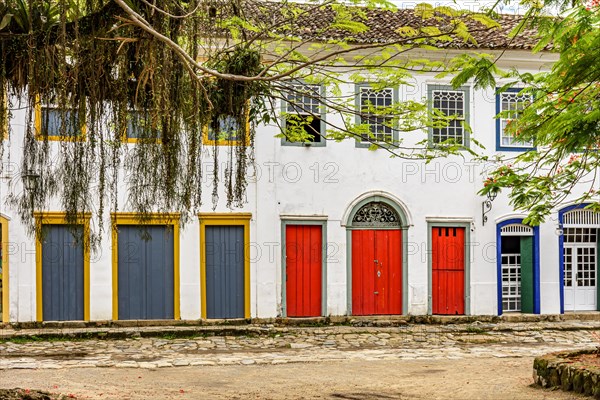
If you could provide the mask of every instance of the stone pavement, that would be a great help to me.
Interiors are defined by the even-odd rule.
[[[36,368],[51,369],[82,367],[153,368],[187,366],[276,364],[336,360],[437,359],[459,359],[473,357],[529,357],[560,350],[590,348],[600,345],[600,320],[515,323],[505,322],[438,325],[418,324],[406,324],[390,327],[368,326],[340,326],[310,327],[263,325],[212,326],[160,326],[105,328],[36,329],[19,330],[0,329],[0,369]],[[122,335],[123,339],[105,339]]]

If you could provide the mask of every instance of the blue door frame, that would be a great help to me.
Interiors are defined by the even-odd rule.
[[[539,226],[535,226],[533,229],[533,277],[534,285],[533,289],[534,309],[534,314],[540,314],[540,265],[539,248]],[[497,224],[496,228],[497,244],[497,282],[498,315],[503,315],[502,304],[502,268],[501,245],[501,231],[502,227],[512,224],[523,224],[523,219],[508,219]],[[561,296],[561,311],[562,309],[562,294]]]
[[[564,314],[564,236],[562,231],[563,225],[564,214],[570,211],[577,209],[582,209],[590,205],[586,203],[584,204],[579,204],[568,206],[558,211],[558,215],[559,225],[561,233],[559,236],[559,286],[560,310],[560,314]]]

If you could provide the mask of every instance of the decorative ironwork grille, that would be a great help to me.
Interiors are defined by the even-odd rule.
[[[434,90],[432,92],[433,107],[450,117],[456,118],[447,122],[448,126],[441,128],[434,128],[432,132],[432,143],[441,143],[447,140],[454,140],[455,143],[464,145],[464,129],[463,124],[465,120],[465,112],[466,108],[465,93],[462,91]]]
[[[516,92],[505,92],[500,94],[500,110],[504,113],[503,118],[500,119],[500,126],[501,130],[500,135],[500,142],[501,146],[510,147],[532,147],[534,143],[519,141],[519,139],[511,134],[505,132],[507,126],[509,122],[514,123],[518,118],[520,113],[530,104],[532,99],[531,95],[525,94],[520,94]]]
[[[393,88],[386,88],[378,91],[368,87],[361,87],[359,99],[360,103],[360,112],[361,124],[368,124],[372,135],[363,134],[361,138],[361,142],[389,142],[393,139],[392,118],[386,115],[381,114],[385,109],[391,107],[393,102]]]
[[[401,227],[401,221],[396,211],[388,205],[382,202],[370,202],[359,209],[354,216],[352,221],[352,225],[358,227]]]
[[[503,311],[511,312],[514,311],[521,311],[521,256],[518,254],[502,254],[502,303]]]

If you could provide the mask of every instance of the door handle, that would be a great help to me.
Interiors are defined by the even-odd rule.
[[[380,293],[377,291],[376,291],[373,293],[377,295]]]

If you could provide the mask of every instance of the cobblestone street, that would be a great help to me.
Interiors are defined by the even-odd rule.
[[[58,338],[43,340],[34,335],[27,339],[6,337],[0,345],[0,369],[54,369],[80,367],[154,368],[186,366],[276,364],[317,362],[331,360],[457,359],[496,357],[530,357],[553,351],[594,347],[597,342],[593,334],[600,332],[600,322],[590,321],[559,322],[437,325],[412,324],[395,327],[332,326],[312,328],[261,326],[246,328],[225,327],[223,331],[224,336],[213,336],[198,327],[175,327],[163,333],[151,331],[159,328],[123,328],[123,332],[133,337],[119,340],[95,339],[62,340]],[[103,336],[101,330],[95,336]],[[157,337],[142,337],[151,334]]]
[[[438,324],[398,324],[394,326],[379,326],[375,323],[305,327],[264,324],[211,326],[47,327],[40,329],[15,329],[9,326],[0,329],[0,388],[30,388],[82,399],[342,399],[545,399],[563,400],[583,398],[571,393],[543,390],[532,386],[532,364],[534,356],[550,352],[569,349],[592,348],[597,345],[600,322],[594,318],[589,320]]]

